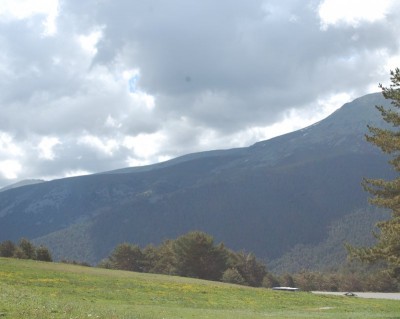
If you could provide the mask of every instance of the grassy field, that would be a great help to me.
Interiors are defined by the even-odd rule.
[[[91,268],[62,264],[0,258],[0,318],[112,318],[163,318],[167,319],[178,318],[326,318],[400,318],[400,301],[361,299],[351,297],[314,295],[310,293],[300,292],[293,293],[251,288],[184,278]]]

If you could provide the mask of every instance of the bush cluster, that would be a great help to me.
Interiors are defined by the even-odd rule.
[[[10,240],[6,240],[0,243],[0,257],[6,257],[22,259],[29,259],[50,262],[52,261],[52,257],[49,249],[44,246],[40,245],[39,247],[35,247],[28,239],[23,238],[16,244]]]
[[[126,243],[122,243],[115,248],[108,258],[102,261],[99,265],[100,267],[140,272],[174,275],[239,284],[257,287],[262,286],[264,277],[268,274],[265,264],[256,258],[254,254],[243,252],[235,252],[226,248],[222,243],[215,245],[213,237],[205,233],[197,231],[192,231],[174,240],[168,240],[164,242],[159,246],[149,245],[142,249],[137,245]]]
[[[379,268],[373,269],[368,269],[358,264],[347,269],[343,268],[335,272],[302,271],[295,274],[285,274],[277,276],[267,271],[266,265],[253,254],[241,251],[235,252],[227,248],[222,244],[214,244],[213,237],[203,232],[195,231],[186,234],[174,240],[168,240],[157,246],[149,245],[142,249],[137,245],[128,243],[120,244],[113,250],[109,257],[100,263],[99,267],[132,271],[182,276],[259,287],[271,288],[280,286],[295,287],[305,291],[319,290],[326,291],[398,291],[399,287],[398,281],[390,276],[390,273]]]

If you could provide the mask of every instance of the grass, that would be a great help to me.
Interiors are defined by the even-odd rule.
[[[291,293],[245,287],[185,278],[117,271],[62,264],[0,258],[0,318],[105,318],[109,319],[132,318],[148,319],[153,318],[167,319],[180,318],[331,318],[400,318],[400,301],[364,299],[336,296],[315,295],[304,292]]]

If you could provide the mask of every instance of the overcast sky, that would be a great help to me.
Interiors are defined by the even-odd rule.
[[[0,0],[0,187],[23,179],[36,178],[50,179],[97,172],[158,162],[181,155],[198,151],[246,146],[311,124],[326,116],[346,102],[367,93],[379,91],[378,82],[388,83],[390,69],[400,66],[400,6],[399,1],[379,0],[201,0]]]

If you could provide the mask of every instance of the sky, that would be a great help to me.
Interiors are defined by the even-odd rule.
[[[26,179],[53,179],[106,171],[131,166],[140,166],[167,160],[185,154],[208,150],[249,146],[253,143],[305,127],[324,118],[345,103],[365,94],[379,91],[378,83],[388,83],[390,70],[400,66],[400,2],[393,0],[201,0],[0,0],[0,187]]]

